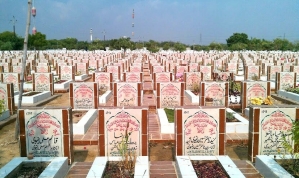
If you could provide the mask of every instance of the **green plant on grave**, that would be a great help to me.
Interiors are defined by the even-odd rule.
[[[164,110],[167,116],[169,124],[170,123],[174,123],[174,109],[172,109],[164,108]]]
[[[200,92],[200,87],[199,83],[195,82],[192,84],[192,88],[191,88],[194,93],[197,94]]]
[[[285,89],[285,91],[294,93],[299,94],[299,88],[297,88],[289,87]]]
[[[131,132],[128,133],[129,123],[130,122],[127,122],[127,126],[125,132],[125,134],[118,146],[119,154],[120,154],[122,159],[121,160],[119,166],[119,170],[120,170],[122,175],[125,176],[129,176],[133,174],[134,174],[134,169],[137,157],[136,152],[129,149],[128,144],[129,138],[131,134]]]
[[[290,172],[295,175],[299,177],[299,121],[297,120],[298,121],[294,121],[292,127],[290,131],[290,134],[283,134],[282,139],[282,143],[284,150],[284,151],[282,154],[282,166]],[[287,154],[291,155],[291,159],[285,158],[285,155]],[[278,150],[278,153],[281,154],[281,152],[282,151]],[[290,135],[290,139],[288,139],[289,137]]]
[[[255,74],[251,77],[253,81],[258,81],[259,77],[258,79],[258,76]]]
[[[233,114],[235,113],[226,111],[226,119],[229,121],[231,121],[235,119],[234,115]]]
[[[3,100],[2,98],[0,101],[0,117],[6,109],[5,102],[4,98]]]

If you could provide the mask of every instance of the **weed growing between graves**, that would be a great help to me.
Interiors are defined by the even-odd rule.
[[[136,152],[129,149],[128,144],[129,138],[131,134],[130,131],[128,134],[129,122],[128,122],[124,137],[122,137],[122,141],[119,143],[118,147],[119,153],[121,156],[121,161],[108,161],[105,171],[103,175],[104,178],[129,178],[134,177],[134,170],[137,157]]]
[[[167,116],[169,124],[170,123],[174,123],[174,109],[172,109],[164,108],[164,110]]]
[[[291,132],[289,136],[288,134],[284,134],[282,138],[283,142],[282,143],[284,150],[284,151],[281,156],[282,156],[283,159],[277,160],[276,161],[286,170],[296,178],[299,178],[299,133],[299,121],[295,121],[290,131]],[[285,154],[289,154],[291,155],[291,159],[286,158]],[[289,137],[290,136],[290,140],[288,139]],[[280,150],[277,151],[280,153]]]
[[[0,115],[1,117],[2,113],[6,110],[5,103],[4,99],[0,100]]]

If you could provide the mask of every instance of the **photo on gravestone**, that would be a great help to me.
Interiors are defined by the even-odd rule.
[[[73,103],[74,109],[91,109],[95,108],[95,98],[94,83],[92,82],[85,82],[83,83],[73,83]]]
[[[138,83],[117,83],[117,106],[138,106]]]
[[[194,156],[208,156],[219,155],[219,108],[215,109],[183,109],[182,112],[183,113],[182,117],[182,121],[183,141],[182,139],[183,147],[183,155]]]
[[[35,157],[63,157],[64,155],[63,127],[62,116],[62,110],[52,110],[48,109],[46,110],[25,110],[25,123],[26,143],[27,153],[33,153]]]
[[[282,143],[283,141],[283,137],[284,135],[289,142],[291,138],[291,134],[290,131],[296,115],[296,108],[261,108],[260,111],[260,127],[259,131],[260,135],[259,140],[259,152],[257,152],[261,155],[278,155],[280,151],[281,152],[285,152],[284,147]]]
[[[135,155],[140,157],[142,148],[141,135],[141,131],[142,119],[141,112],[137,112],[137,110],[131,109],[104,109],[105,119],[105,142],[106,148],[105,155],[109,157],[110,156],[121,156],[120,144],[125,141],[127,146],[126,149]]]

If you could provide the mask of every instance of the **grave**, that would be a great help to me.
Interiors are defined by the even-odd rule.
[[[200,95],[199,100],[200,106],[223,106],[228,107],[228,100],[229,94],[228,96],[229,91],[228,82],[201,82],[200,85]]]
[[[14,114],[15,106],[14,97],[14,93],[13,84],[11,83],[0,83],[0,100],[3,100],[4,104],[5,110],[0,117],[0,120],[3,120],[8,118],[9,116]]]
[[[73,161],[73,149],[72,124],[71,109],[69,108],[54,109],[50,108],[37,108],[27,109],[23,108],[18,110],[19,114],[20,126],[20,137],[19,135],[21,149],[20,152],[21,157],[27,157],[28,153],[33,153],[34,157],[68,157],[68,162],[70,165]]]
[[[98,87],[98,83],[94,82],[73,82],[71,83],[70,84],[70,104],[73,109],[94,109],[98,108],[98,94],[99,90]]]
[[[176,82],[165,82],[161,83],[157,83],[157,89],[155,93],[157,100],[157,108],[173,108],[177,106],[183,106],[184,102],[184,87],[185,89],[184,83]]]
[[[54,177],[52,178],[59,177],[64,177],[67,175],[68,171],[68,162],[67,157],[36,157],[30,160],[25,157],[15,157],[8,163],[0,169],[0,177],[6,177],[13,176],[14,171],[18,171],[19,167],[23,164],[28,164],[32,163],[36,165],[40,165],[42,163],[49,163],[49,164],[45,169],[39,176],[40,177]]]
[[[134,152],[137,157],[135,167],[135,172],[134,176],[141,177],[149,177],[148,145],[148,110],[140,108],[107,108],[103,109],[99,109],[99,126],[98,140],[99,152],[100,157],[96,157],[95,161],[89,171],[87,177],[93,177],[95,176],[100,177],[102,176],[108,161],[123,161],[122,152],[120,149],[119,144],[123,143],[127,143],[128,148],[127,146],[126,150],[130,152]]]
[[[249,109],[250,109],[249,114],[250,115],[249,120],[248,158],[250,161],[255,162],[256,158],[256,155],[279,155],[279,152],[285,152],[284,148],[282,144],[282,134],[287,134],[291,128],[293,124],[292,123],[299,118],[299,108],[298,110],[299,105],[289,105],[271,106],[267,106],[261,105],[259,106],[250,106]],[[288,136],[287,139],[291,139]]]
[[[241,101],[242,113],[244,113],[248,118],[249,116],[249,111],[248,106],[251,105],[251,98],[255,98],[260,97],[265,98],[269,96],[271,96],[270,81],[245,81],[241,82],[241,88],[242,88],[241,92],[241,96],[243,97]]]
[[[13,85],[13,90],[15,95],[17,95],[19,93],[20,85],[20,74],[18,73],[1,73],[1,81],[4,83],[12,83]]]
[[[105,103],[110,99],[112,95],[113,83],[112,81],[113,79],[112,73],[102,72],[94,72],[92,76],[93,82],[97,82],[99,86],[99,93],[101,96],[99,98],[99,102],[100,104]]]
[[[178,177],[185,178],[183,177],[190,178],[197,178],[196,172],[194,169],[191,161],[197,161],[201,162],[210,161],[219,161],[219,163],[223,168],[227,175],[228,176],[232,178],[245,178],[245,177],[242,172],[238,169],[234,162],[229,158],[231,157],[224,155],[220,155],[222,156],[176,156],[176,160],[175,160]]]
[[[186,108],[186,107],[175,109],[175,136],[177,145],[176,146],[176,156],[206,156],[225,155],[225,139],[226,129],[225,118],[226,112],[225,108],[206,108],[190,107]]]
[[[119,83],[114,83],[114,106],[142,106],[142,101],[143,93],[141,89],[141,83],[133,82],[117,82]]]

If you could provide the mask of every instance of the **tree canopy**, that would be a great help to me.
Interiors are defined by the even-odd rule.
[[[254,38],[248,39],[248,35],[244,33],[235,33],[226,40],[227,44],[223,43],[213,42],[208,45],[200,45],[198,44],[188,45],[178,42],[166,41],[160,42],[153,40],[138,42],[133,42],[130,38],[122,37],[118,39],[102,40],[93,40],[92,42],[84,41],[80,41],[75,38],[55,39],[51,39],[47,40],[45,34],[38,32],[34,35],[29,34],[28,43],[28,49],[35,49],[41,50],[48,49],[60,49],[65,48],[69,50],[75,49],[78,50],[105,50],[105,47],[109,47],[111,51],[115,49],[118,50],[122,49],[125,51],[128,49],[141,49],[145,47],[151,52],[157,52],[160,50],[174,50],[180,52],[185,51],[188,47],[193,50],[199,51],[204,50],[204,51],[211,50],[255,50],[259,51],[264,50],[279,50],[284,51],[288,50],[293,51],[299,51],[299,41],[291,42],[286,39],[277,38],[271,41],[269,40]],[[17,36],[12,32],[6,31],[1,33],[0,34],[0,50],[23,50],[23,44],[24,38]]]

